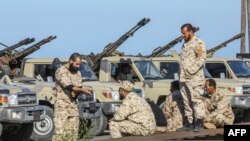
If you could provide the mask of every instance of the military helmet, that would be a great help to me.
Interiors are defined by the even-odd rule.
[[[126,80],[127,81],[120,81],[120,88],[121,88],[130,92],[133,91],[134,87],[132,86],[134,86],[132,82],[131,84],[131,82]]]

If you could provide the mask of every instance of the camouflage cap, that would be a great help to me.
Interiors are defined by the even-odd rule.
[[[120,84],[120,88],[121,88],[130,92],[133,91],[134,87],[133,89],[133,83],[132,83],[129,81],[121,81]]]

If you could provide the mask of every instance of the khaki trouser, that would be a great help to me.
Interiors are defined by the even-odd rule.
[[[147,130],[141,126],[141,125],[134,122],[128,120],[124,120],[124,121],[117,122],[115,121],[111,121],[109,126],[110,128],[110,132],[111,138],[119,138],[124,136],[133,135],[137,135],[137,136],[141,135],[146,136],[146,135],[150,135],[150,130]]]
[[[203,119],[205,114],[205,104],[203,100],[202,96],[204,92],[204,90],[203,85],[199,85],[195,86],[190,82],[181,82],[180,84],[180,88],[181,94],[183,98],[184,107],[185,115],[186,116],[189,123],[193,123],[193,120],[194,116],[196,119]]]
[[[54,124],[55,128],[53,138],[52,140],[55,141],[76,141],[78,137],[79,121],[79,116],[77,106],[75,102],[69,103],[66,102],[62,100],[57,100],[55,104],[54,119]]]

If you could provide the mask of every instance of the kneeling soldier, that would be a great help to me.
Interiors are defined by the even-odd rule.
[[[216,83],[214,79],[207,79],[205,85],[205,89],[206,93],[204,97],[205,97],[206,105],[206,114],[204,123],[204,127],[207,128],[211,129],[212,128],[223,127],[225,123],[226,124],[232,124],[234,120],[234,113],[233,113],[229,99],[226,97],[224,93],[222,93],[216,89]]]
[[[156,126],[154,115],[151,108],[147,102],[146,101],[146,100],[141,97],[139,97],[136,93],[132,92],[133,90],[133,85],[131,82],[127,81],[122,81],[120,86],[119,91],[120,96],[123,101],[119,109],[115,114],[113,119],[111,119],[110,126],[110,132],[111,138],[119,138],[123,136],[130,135],[138,135],[147,136],[153,134],[155,130]]]

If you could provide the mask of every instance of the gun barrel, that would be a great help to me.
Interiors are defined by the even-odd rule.
[[[35,39],[33,38],[27,38],[23,40],[22,40],[15,44],[11,46],[7,46],[3,44],[2,45],[6,47],[6,48],[0,51],[0,55],[4,54],[5,53],[9,53],[10,55],[12,51],[15,51],[15,49],[21,46],[26,45],[35,41]]]
[[[12,54],[11,60],[21,59],[24,58],[30,54],[31,54],[36,51],[40,49],[41,46],[47,43],[56,38],[56,36],[50,36],[38,42],[23,50],[14,54]]]
[[[215,52],[222,48],[228,46],[226,45],[233,41],[238,39],[244,36],[244,33],[240,33],[236,35],[227,40],[220,44],[208,50],[207,51],[207,57],[212,57]]]
[[[120,37],[119,39],[112,43],[110,43],[104,47],[103,51],[95,56],[94,57],[91,64],[95,64],[96,65],[92,66],[95,72],[96,71],[99,69],[99,63],[101,59],[102,58],[108,56],[110,56],[112,53],[113,52],[123,43],[130,37],[133,36],[134,33],[143,26],[150,22],[150,19],[148,18],[144,18],[141,20],[133,27],[127,32]]]
[[[158,47],[153,50],[153,52],[147,57],[157,57],[161,56],[166,52],[177,44],[182,41],[183,37],[184,36],[180,36],[176,38],[168,43],[164,46],[162,47]],[[199,27],[194,27],[194,32],[197,32],[199,29]]]

